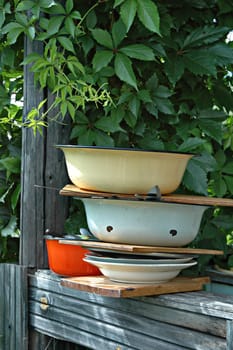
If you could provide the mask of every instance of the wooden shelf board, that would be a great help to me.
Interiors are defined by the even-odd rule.
[[[181,203],[186,204],[213,206],[224,206],[233,207],[233,199],[227,198],[222,198],[210,197],[195,195],[171,194],[166,195],[161,195],[161,202]],[[59,194],[66,196],[70,196],[84,198],[114,198],[119,199],[138,200],[139,198],[144,200],[148,199],[148,195],[144,194],[135,195],[133,194],[123,194],[102,192],[92,191],[87,191],[83,190],[72,184],[69,184],[60,190]]]
[[[103,296],[109,297],[122,298],[143,296],[156,295],[175,293],[182,292],[186,292],[202,290],[204,285],[210,283],[210,277],[197,277],[193,278],[189,277],[177,277],[170,281],[164,283],[156,284],[134,284],[118,283],[110,281],[109,279],[103,276],[85,276],[83,277],[78,277],[62,278],[60,283],[63,286],[74,289],[91,293],[99,294]]]
[[[94,248],[111,250],[124,252],[147,253],[167,253],[190,254],[196,254],[201,255],[199,254],[216,255],[223,255],[224,252],[220,250],[204,249],[195,248],[175,247],[148,246],[137,245],[123,244],[111,243],[105,242],[82,240],[84,241],[78,240],[67,240],[63,239],[58,242],[64,244],[79,245],[83,247],[90,248]]]

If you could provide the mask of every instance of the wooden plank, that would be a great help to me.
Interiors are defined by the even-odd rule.
[[[78,309],[78,314],[83,316],[92,315],[92,317],[98,319],[100,314],[104,316],[104,322],[113,324],[119,327],[119,319],[121,323],[121,326],[126,325],[132,329],[136,329],[134,324],[130,318],[135,318],[144,320],[148,318],[155,321],[174,325],[172,326],[184,327],[224,338],[226,337],[226,320],[206,315],[202,315],[200,312],[194,313],[191,311],[180,310],[173,308],[169,308],[165,306],[155,305],[148,303],[140,298],[136,299],[124,298],[125,299],[104,297],[88,293],[81,292],[63,287],[60,290],[57,285],[57,289],[46,292],[42,289],[32,287],[30,290],[30,301],[40,301],[41,295],[45,295],[52,309],[64,310],[68,313],[74,314]],[[67,291],[75,293],[72,295],[63,295]],[[95,302],[89,297],[98,297]],[[85,299],[81,299],[79,295],[84,295]],[[192,299],[196,299],[194,295]]]
[[[168,307],[172,307],[177,309],[184,310],[201,313],[212,316],[233,320],[233,296],[217,295],[212,293],[202,292],[192,292],[172,294],[166,295],[167,294],[161,295],[158,299],[151,297],[146,297],[146,301],[154,305],[162,305]],[[141,298],[144,300],[144,297]]]
[[[233,207],[233,199],[227,198],[217,198],[211,197],[197,196],[176,194],[172,194],[170,195],[164,195],[162,198],[163,201],[175,203],[194,204],[210,206],[216,206]]]
[[[150,350],[156,348],[162,350],[187,350],[191,348],[174,345],[164,341],[160,341],[150,337],[145,338],[140,337],[140,334],[132,333],[130,334],[137,339],[136,346],[133,346],[122,344],[122,338],[129,336],[129,332],[124,333],[122,330],[120,333],[119,340],[113,340],[109,339],[107,331],[109,331],[106,324],[105,335],[100,337],[97,330],[99,326],[98,322],[96,320],[91,333],[80,329],[75,330],[74,325],[65,325],[60,322],[42,317],[35,314],[36,315],[31,316],[31,325],[38,331],[58,339],[62,339],[70,341],[76,344],[80,344],[85,346],[89,349],[96,350],[104,349],[111,350]],[[222,344],[224,344],[223,340],[221,346],[218,350],[225,350]],[[119,327],[117,333],[117,328],[112,332],[113,336],[115,330],[118,335],[119,333]],[[208,350],[208,348],[204,349],[202,350]],[[145,343],[142,343],[144,339]],[[213,350],[210,347],[209,350]],[[128,341],[130,341],[130,337]]]
[[[63,244],[67,244],[78,245],[89,248],[98,248],[124,252],[147,253],[154,253],[158,252],[169,253],[173,253],[194,254],[198,254],[223,255],[224,252],[220,250],[206,249],[195,248],[177,247],[171,247],[151,246],[135,245],[125,244],[121,244],[105,242],[98,241],[84,240],[67,240],[59,240],[59,243]]]
[[[196,204],[210,206],[222,206],[233,207],[233,199],[227,198],[222,198],[199,196],[194,195],[174,194],[169,194],[165,195],[162,195],[160,200],[166,202],[176,203],[191,204]],[[133,200],[148,200],[149,196],[144,194],[137,194],[133,195],[129,194],[109,193],[105,192],[91,191],[83,190],[72,184],[68,184],[60,190],[60,194],[64,196],[74,196],[84,198],[96,197],[97,198],[113,198]]]
[[[111,281],[107,278],[103,276],[88,276],[84,277],[61,278],[61,284],[63,286],[80,290],[92,293],[96,293],[104,296],[120,298],[134,297],[141,296],[156,295],[181,292],[191,291],[195,291],[203,289],[203,285],[210,282],[210,279],[207,277],[191,278],[187,277],[178,277],[172,280],[165,283],[155,284],[134,284],[116,283]]]
[[[28,350],[28,325],[27,318],[28,320],[27,309],[27,268],[12,264],[0,264],[0,296],[1,294],[0,303],[0,342],[1,346],[0,349],[5,350]]]
[[[135,297],[136,302],[140,301],[153,307],[153,305],[161,306],[207,315],[217,317],[224,319],[233,319],[233,296],[219,295],[202,291],[191,292],[170,294],[166,294],[157,296]],[[31,287],[40,288],[48,292],[52,290],[65,296],[71,296],[74,298],[78,298],[81,300],[86,300],[93,303],[114,307],[122,308],[132,300],[127,298],[122,299],[120,298],[107,298],[97,294],[84,292],[64,287],[60,283],[61,277],[48,270],[37,271],[36,276],[30,276],[30,283]],[[135,304],[134,309],[138,308]],[[128,312],[126,308],[124,312]]]
[[[113,311],[109,310],[109,315],[105,315],[105,309],[99,306],[94,314],[86,312],[87,313],[80,312],[79,308],[73,308],[73,312],[68,310],[63,302],[59,307],[54,307],[54,300],[58,297],[54,294],[50,294],[51,305],[44,314],[40,308],[40,304],[36,302],[30,302],[30,308],[32,324],[38,330],[38,317],[43,317],[40,323],[40,329],[46,332],[52,332],[57,331],[50,324],[46,322],[47,320],[52,323],[57,322],[64,328],[63,331],[65,338],[68,338],[67,327],[71,328],[73,339],[77,342],[81,341],[79,335],[85,332],[86,336],[92,334],[97,338],[102,338],[110,342],[115,342],[115,346],[130,347],[134,349],[169,349],[169,343],[172,347],[188,348],[190,344],[193,349],[201,349],[205,350],[214,348],[213,344],[219,349],[225,349],[225,339],[220,338],[213,335],[211,336],[202,332],[198,332],[185,327],[178,327],[173,325],[172,319],[167,324],[153,320],[150,318],[143,318],[137,315],[136,311],[130,314],[123,313],[117,310]]]
[[[62,309],[73,315],[80,314],[84,316],[104,319],[106,323],[113,323],[122,328],[118,322],[132,313],[132,317],[137,320],[139,316],[160,321],[165,322],[166,326],[170,323],[179,325],[178,331],[184,332],[183,337],[185,338],[191,329],[200,329],[201,334],[205,332],[225,337],[224,325],[225,319],[233,319],[233,306],[232,298],[213,295],[212,293],[200,292],[179,293],[148,297],[139,297],[134,299],[126,298],[119,298],[103,297],[99,295],[84,292],[64,287],[60,285],[60,277],[48,271],[38,271],[36,276],[31,276],[30,281],[31,286],[30,290],[31,300],[34,301],[39,300],[41,295],[46,295],[51,305],[50,313]],[[207,350],[208,346],[197,344],[194,339],[188,339],[193,348]],[[213,340],[209,343],[209,349],[213,349],[218,348],[218,344]],[[62,319],[57,314],[53,316],[59,321],[65,322],[69,319],[68,315]],[[222,349],[226,349],[225,340],[222,344]],[[72,333],[73,337],[78,336],[78,330],[77,333]],[[133,323],[128,322],[128,325],[135,327]],[[185,327],[186,324],[187,328],[185,331],[179,328]],[[43,316],[51,319],[50,314]],[[145,320],[139,323],[139,325],[144,324]],[[72,325],[77,323],[72,319]],[[36,317],[32,313],[31,318]],[[122,314],[117,316],[116,312]],[[196,335],[197,340],[200,336]],[[150,327],[153,331],[154,327]],[[47,331],[51,331],[50,327]],[[45,330],[40,329],[41,332]]]

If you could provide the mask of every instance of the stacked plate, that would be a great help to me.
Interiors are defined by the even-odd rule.
[[[152,253],[143,255],[131,254],[130,255],[114,253],[105,253],[103,254],[87,254],[83,260],[99,268],[103,275],[107,277],[112,281],[116,282],[144,284],[164,283],[176,277],[182,270],[193,266],[198,263],[192,259],[195,257],[189,255],[173,254],[162,254]]]

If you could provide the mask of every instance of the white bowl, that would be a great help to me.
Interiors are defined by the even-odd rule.
[[[159,186],[161,194],[172,193],[177,189],[181,182],[188,162],[193,156],[192,154],[175,152],[149,151],[134,149],[111,148],[90,146],[57,145],[64,153],[68,174],[72,183],[82,189],[114,193],[137,194],[135,193],[146,194],[155,186]]]
[[[181,270],[188,268],[197,264],[197,262],[193,262],[181,264],[136,264],[114,263],[99,261],[94,261],[85,257],[83,260],[98,267],[104,276],[109,278],[112,281],[116,282],[129,283],[146,284],[163,283],[168,281],[174,278],[179,274]]]
[[[100,240],[106,242],[145,245],[171,246],[176,247],[187,245],[197,236],[204,211],[209,207],[206,206],[182,204],[154,201],[141,201],[95,198],[81,198],[82,202],[84,203],[89,230]]]
[[[84,257],[87,258],[93,261],[116,263],[127,264],[143,264],[148,265],[146,264],[152,265],[157,264],[182,264],[190,261],[193,259],[193,255],[192,257],[180,258],[167,259],[161,258],[156,259],[156,258],[153,259],[152,257],[148,258],[136,258],[138,257],[127,258],[115,257],[111,258],[111,257],[100,256],[90,255],[88,254]]]

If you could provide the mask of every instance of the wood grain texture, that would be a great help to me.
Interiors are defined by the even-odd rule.
[[[61,309],[65,307],[66,311],[71,313],[75,313],[77,309],[80,315],[92,315],[92,317],[98,319],[100,314],[104,315],[104,322],[119,325],[119,319],[122,325],[130,324],[131,330],[135,325],[129,322],[131,314],[137,315],[138,319],[148,318],[158,322],[171,324],[180,327],[186,326],[191,329],[210,334],[224,338],[226,337],[226,320],[207,315],[202,315],[201,312],[189,312],[170,307],[155,305],[142,300],[142,298],[125,298],[125,299],[105,297],[95,294],[86,293],[77,291],[63,287],[58,291],[51,290],[46,292],[40,288],[36,288],[32,287],[30,290],[30,299],[32,302],[40,300],[42,293],[48,298],[50,304],[54,308]],[[66,291],[72,292],[75,294],[66,295],[64,300],[64,292]],[[89,297],[97,297],[96,302]],[[79,296],[86,296],[86,299]]]
[[[27,310],[28,306],[27,301],[27,269],[24,267],[12,264],[0,264],[0,350],[28,350],[28,315]]]
[[[210,206],[224,206],[233,207],[233,199],[226,198],[222,198],[199,196],[194,195],[174,194],[170,194],[166,195],[161,195],[161,202],[181,203],[186,204],[194,204]],[[88,198],[92,197],[99,198],[113,198],[133,200],[148,200],[148,195],[142,194],[134,194],[136,195],[127,194],[109,193],[105,192],[89,191],[81,189],[74,185],[68,184],[60,190],[60,194],[66,196],[75,196],[83,198],[87,197]]]
[[[223,255],[223,251],[219,250],[205,249],[196,248],[176,247],[147,246],[139,245],[122,244],[103,242],[99,241],[77,240],[67,240],[59,240],[59,243],[64,244],[79,245],[84,247],[106,249],[110,250],[126,252],[145,253],[153,253],[160,252],[167,253],[198,254]]]
[[[21,195],[21,203],[20,226],[21,233],[20,242],[20,264],[33,268],[44,268],[48,266],[47,257],[47,253],[44,240],[44,233],[48,229],[58,235],[62,235],[64,231],[64,224],[68,211],[68,199],[59,195],[59,191],[50,190],[51,187],[62,187],[67,181],[68,177],[66,169],[65,162],[62,152],[54,147],[58,143],[67,143],[69,138],[69,133],[70,127],[66,119],[63,124],[58,122],[50,122],[48,128],[44,128],[42,136],[38,132],[35,136],[32,130],[26,127],[22,128],[22,153],[21,184],[22,188]],[[40,90],[35,86],[33,74],[27,64],[24,73],[25,78],[24,83],[24,121],[26,121],[26,116],[31,109],[37,107],[40,102],[46,98],[51,105],[52,98],[46,90]],[[35,52],[41,53],[43,50],[42,44],[25,39],[25,55]],[[56,115],[57,111],[53,110],[48,117],[51,118]],[[46,105],[41,110],[42,113]]]
[[[60,284],[60,277],[53,274],[47,275],[42,271],[35,276],[30,277],[30,323],[33,328],[42,333],[64,339],[68,339],[74,343],[86,345],[92,349],[109,349],[116,350],[118,346],[123,350],[136,349],[140,350],[163,349],[170,350],[193,349],[208,350],[217,349],[226,350],[226,320],[210,316],[202,312],[202,308],[197,312],[192,312],[192,304],[194,300],[198,303],[195,297],[196,293],[200,296],[206,294],[202,292],[183,293],[173,294],[166,294],[168,300],[172,296],[189,294],[193,296],[186,299],[185,304],[191,308],[187,312],[165,305],[159,306],[161,296],[130,298],[112,298],[67,288]],[[40,296],[47,297],[49,307],[46,311],[40,310]],[[148,303],[147,299],[157,300],[157,305]]]
[[[92,293],[96,293],[104,296],[120,298],[135,297],[139,296],[158,295],[164,294],[181,292],[203,290],[203,285],[209,283],[210,279],[207,277],[194,278],[182,277],[178,277],[172,280],[165,283],[155,284],[137,284],[115,283],[111,281],[107,278],[103,276],[89,276],[87,277],[79,277],[65,278],[61,279],[61,285],[67,287],[76,289]]]
[[[187,311],[190,313],[195,313],[233,320],[233,296],[219,295],[203,291],[191,292],[170,294],[166,294],[157,296],[135,297],[135,300],[140,301],[149,305],[158,305],[170,308]],[[129,303],[129,299],[108,298],[92,293],[88,293],[64,287],[60,285],[61,277],[48,270],[38,270],[35,276],[31,276],[30,281],[31,287],[38,288],[43,287],[45,291],[55,290],[62,295],[89,301],[96,304],[102,304],[111,306],[116,305],[119,307],[123,307],[127,303]]]

